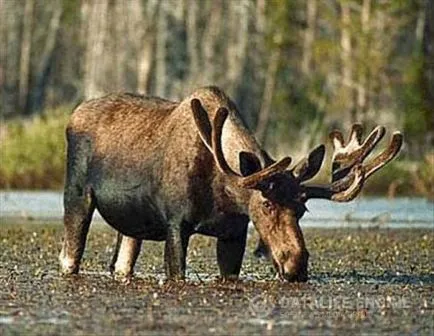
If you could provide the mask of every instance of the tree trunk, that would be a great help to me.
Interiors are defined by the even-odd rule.
[[[426,20],[427,19],[428,9],[428,5],[429,7],[428,0],[425,5],[421,5],[419,9],[419,12],[417,18],[415,33],[416,50],[418,50],[422,44],[423,42],[424,33]]]
[[[110,88],[111,91],[123,91],[127,90],[127,84],[126,80],[127,74],[127,63],[129,47],[131,43],[129,38],[127,38],[127,24],[130,19],[128,9],[129,1],[117,0],[112,11],[112,18],[110,25],[114,27],[114,35],[111,39],[112,47],[112,51],[114,58],[115,67],[113,69],[114,73],[113,87]]]
[[[7,16],[8,14],[6,4],[6,0],[0,0],[0,102],[1,100],[0,109],[0,121],[6,113],[7,108],[6,99],[7,94],[6,87],[6,78],[7,56],[8,52],[7,47],[7,35],[8,25]]]
[[[342,85],[346,94],[346,96],[350,113],[349,119],[349,123],[353,123],[357,120],[356,111],[356,107],[354,103],[353,74],[352,48],[350,27],[351,23],[351,11],[349,5],[346,1],[341,1],[341,41],[340,39],[341,47],[342,75]]]
[[[303,53],[301,69],[305,76],[310,77],[312,68],[313,42],[314,44],[316,26],[317,8],[317,0],[307,0],[306,5],[306,23],[307,25],[304,36]]]
[[[141,15],[142,19],[137,28],[139,32],[137,40],[138,44],[137,48],[138,52],[137,73],[137,87],[138,91],[144,94],[147,94],[149,90],[149,83],[151,75],[151,68],[153,60],[153,49],[155,45],[155,30],[154,28],[156,23],[160,1],[156,0],[148,0],[145,10],[144,15]],[[139,13],[143,13],[142,4],[141,0],[135,0],[137,10]]]
[[[274,94],[277,74],[278,72],[281,55],[281,51],[279,47],[276,47],[272,52],[270,57],[266,74],[264,91],[263,94],[262,103],[258,118],[258,121],[256,129],[256,137],[261,144],[265,143],[266,137],[266,133],[268,126],[270,118],[272,101]]]
[[[228,93],[233,96],[236,96],[236,91],[241,81],[244,70],[244,66],[246,61],[247,49],[249,34],[248,36],[249,20],[249,14],[250,0],[239,0],[235,1],[229,2],[230,6],[229,29],[229,39],[226,50],[227,50],[227,64],[228,66],[226,74],[226,85]]]
[[[106,35],[107,35],[108,0],[101,0],[87,3],[83,1],[83,13],[87,16],[83,18],[86,25],[85,33],[85,55],[84,78],[84,95],[86,99],[94,98],[103,95],[105,92],[106,79],[105,56],[104,52]]]
[[[21,42],[20,70],[19,81],[19,107],[22,113],[26,113],[29,86],[31,66],[31,47],[32,43],[33,21],[34,4],[34,0],[26,0],[24,9],[23,24],[23,30]]]
[[[53,60],[61,18],[63,10],[61,1],[55,0],[51,2],[53,9],[52,16],[47,30],[45,43],[40,58],[40,60],[36,69],[36,73],[34,77],[34,83],[31,96],[29,103],[28,114],[42,111],[45,98],[45,94],[48,83],[49,75]]]
[[[187,6],[186,11],[186,22],[187,44],[187,50],[189,63],[188,68],[188,86],[193,86],[198,78],[199,70],[199,63],[198,32],[197,26],[198,14],[198,1],[194,0],[187,0],[186,2]]]
[[[202,65],[196,71],[200,70],[200,76],[196,77],[201,79],[200,85],[209,85],[219,81],[218,74],[218,68],[221,63],[217,59],[216,55],[217,51],[217,45],[219,41],[219,37],[221,36],[222,21],[223,7],[222,1],[218,0],[214,0],[211,4],[209,19],[203,35],[201,46],[200,54],[202,58]]]
[[[263,95],[267,65],[267,61],[266,57],[269,53],[266,43],[266,35],[267,23],[266,10],[267,0],[255,0],[255,15],[252,21],[254,24],[252,33],[249,36],[249,44],[247,58],[248,66],[244,75],[246,81],[240,87],[240,92],[243,96],[240,103],[244,106],[241,112],[244,121],[250,129],[255,130],[258,122],[258,118],[262,102],[261,96]]]
[[[434,145],[434,136],[433,132],[434,128],[434,119],[432,114],[434,107],[434,5],[433,1],[427,0],[426,3],[426,13],[422,47],[422,51],[424,59],[422,75],[423,87],[425,88],[423,97],[429,125],[427,127],[431,132],[430,146]]]
[[[369,41],[370,27],[371,0],[363,0],[363,4],[361,14],[361,30],[362,38],[361,36],[362,43],[359,49],[359,55],[361,64],[359,67],[359,75],[357,89],[357,111],[359,116],[365,115],[367,111],[368,102],[369,80],[369,66],[367,63],[369,58],[370,52],[370,45]]]
[[[20,36],[22,9],[15,5],[14,1],[3,0],[0,13],[2,30],[2,37],[0,40],[0,52],[4,60],[0,64],[2,75],[2,90],[1,111],[2,115],[7,116],[19,115],[20,111],[19,106],[19,90],[20,54]]]
[[[167,44],[168,27],[167,22],[167,7],[170,3],[162,1],[158,15],[157,22],[156,50],[155,51],[156,56],[155,79],[155,92],[157,96],[166,97],[167,81],[167,70],[166,66]]]

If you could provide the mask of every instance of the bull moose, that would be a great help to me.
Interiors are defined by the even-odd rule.
[[[104,220],[119,232],[117,248],[112,263],[115,273],[127,276],[131,275],[143,240],[165,241],[164,262],[167,279],[184,279],[189,236],[196,233],[217,237],[217,261],[222,278],[236,278],[239,274],[245,249],[248,224],[251,219],[263,243],[269,249],[271,258],[280,278],[289,281],[307,281],[309,256],[299,222],[306,210],[305,203],[312,198],[321,198],[344,203],[355,198],[360,192],[366,179],[396,156],[402,144],[402,135],[398,132],[394,133],[387,148],[368,163],[363,162],[386,132],[383,127],[376,127],[362,143],[362,127],[357,124],[353,126],[348,142],[338,130],[331,134],[334,150],[331,183],[324,185],[305,184],[319,172],[325,155],[325,145],[318,146],[304,159],[290,168],[291,158],[285,157],[278,161],[273,160],[261,147],[243,124],[235,105],[217,86],[198,89],[181,102],[127,93],[118,93],[84,102],[74,110],[67,127],[67,168],[64,195],[64,240],[59,259],[63,274],[78,273],[93,212],[97,208]]]

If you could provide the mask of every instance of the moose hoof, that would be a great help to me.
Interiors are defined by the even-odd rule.
[[[119,282],[126,284],[130,283],[133,277],[133,273],[129,268],[128,270],[124,269],[116,269],[116,267],[112,273],[114,279]]]
[[[127,284],[131,283],[133,276],[132,274],[128,274],[118,273],[115,272],[113,275],[114,280],[123,284]]]
[[[228,275],[223,275],[218,279],[222,282],[225,283],[229,282],[229,283],[241,281],[239,280],[239,276],[234,274],[226,274]]]
[[[60,260],[60,273],[64,276],[66,276],[76,274],[79,272],[79,266],[71,259],[68,258],[64,258]]]
[[[79,264],[72,258],[67,256],[63,249],[62,250],[59,256],[60,269],[60,273],[63,275],[67,276],[68,275],[77,274],[79,270]]]

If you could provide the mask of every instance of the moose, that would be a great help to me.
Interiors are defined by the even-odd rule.
[[[196,233],[217,237],[217,259],[221,278],[237,278],[241,268],[246,242],[248,223],[252,220],[281,280],[307,282],[309,255],[299,222],[306,210],[306,202],[314,197],[339,202],[348,202],[359,194],[367,178],[394,158],[401,148],[403,137],[398,131],[394,133],[388,146],[370,162],[363,162],[384,135],[386,129],[377,126],[362,142],[362,127],[354,124],[348,142],[338,130],[331,134],[334,149],[331,182],[323,185],[313,185],[306,183],[320,171],[325,155],[325,145],[320,145],[290,169],[291,157],[285,157],[275,162],[263,149],[244,125],[236,106],[221,89],[213,86],[198,89],[181,102],[176,102],[128,93],[116,93],[81,103],[73,112],[66,129],[67,145],[67,162],[64,195],[64,240],[59,258],[62,274],[78,273],[93,212],[97,208],[105,221],[118,231],[118,240],[111,267],[117,275],[131,276],[143,240],[165,241],[164,260],[165,273],[169,280],[179,280],[185,277],[187,248],[190,236]]]

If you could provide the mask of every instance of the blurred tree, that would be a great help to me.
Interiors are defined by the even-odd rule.
[[[28,95],[28,90],[30,79],[30,70],[32,38],[34,4],[34,0],[26,0],[25,2],[23,20],[22,27],[23,31],[21,41],[20,63],[19,78],[19,93],[18,91],[19,99],[18,105],[23,114],[26,110],[27,101]]]
[[[81,9],[82,19],[83,38],[85,47],[84,52],[84,61],[83,93],[85,99],[95,98],[104,94],[108,89],[103,87],[109,84],[106,75],[108,59],[109,55],[105,51],[107,45],[108,35],[108,20],[109,0],[101,0],[99,1],[83,1]]]
[[[406,8],[411,15],[410,23],[413,26],[410,53],[403,61],[406,66],[403,72],[403,84],[397,88],[397,96],[403,111],[403,124],[405,132],[407,136],[407,154],[414,158],[423,157],[428,151],[432,151],[434,146],[434,111],[433,88],[433,59],[434,55],[433,50],[433,23],[434,13],[432,1],[417,1],[408,5]]]
[[[156,22],[160,1],[156,0],[148,0],[145,5],[144,5],[142,0],[135,0],[131,2],[132,6],[132,10],[135,16],[135,20],[132,27],[136,33],[136,37],[135,41],[137,53],[137,90],[142,93],[149,93],[149,85],[151,74],[151,68],[153,60],[153,48],[155,44],[155,30]]]
[[[424,104],[423,108],[425,123],[426,121],[428,133],[426,138],[427,144],[432,152],[434,145],[434,5],[433,1],[427,0],[426,3],[426,13],[423,37],[422,51],[423,55],[422,78],[422,92]]]
[[[348,126],[350,122],[361,121],[367,124],[381,123],[395,127],[404,126],[411,143],[412,153],[421,153],[432,138],[433,121],[433,3],[428,0],[393,0],[383,1],[361,0],[142,0],[54,0],[49,2],[30,0],[0,0],[0,113],[2,118],[29,116],[50,107],[103,95],[111,91],[127,90],[174,99],[182,98],[196,87],[211,84],[221,86],[236,102],[247,125],[256,131],[257,137],[277,152],[305,152],[316,143],[327,130],[336,126]]]
[[[27,93],[27,97],[26,114],[32,114],[36,112],[41,112],[43,108],[47,89],[49,84],[49,77],[53,64],[60,28],[61,17],[63,12],[63,8],[60,0],[53,0],[51,3],[51,18],[48,19],[49,24],[45,31],[45,40],[42,40],[40,44],[43,48],[40,52],[39,59],[34,58],[33,73],[31,79],[32,87],[32,91]]]
[[[340,3],[341,29],[340,45],[341,45],[341,87],[342,87],[341,94],[344,95],[339,98],[346,101],[342,101],[342,107],[349,112],[348,116],[344,114],[344,122],[348,125],[357,121],[356,109],[354,100],[355,96],[355,83],[353,74],[354,70],[354,53],[352,43],[352,39],[356,39],[351,34],[352,15],[350,5],[350,1],[345,0],[341,0]]]
[[[301,66],[304,76],[310,78],[312,73],[313,50],[313,46],[315,38],[316,29],[317,13],[318,7],[317,0],[306,0],[306,27],[304,32],[303,51]]]

